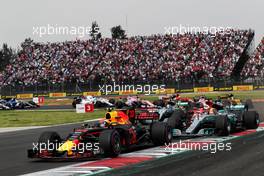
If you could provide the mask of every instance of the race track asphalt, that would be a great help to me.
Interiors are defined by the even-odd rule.
[[[32,130],[26,130],[14,132],[0,133],[0,171],[1,175],[9,176],[10,175],[16,175],[28,173],[48,169],[63,166],[70,164],[73,164],[73,162],[51,162],[53,163],[47,162],[33,162],[27,158],[27,149],[33,148],[33,142],[37,142],[38,138],[43,131],[57,131],[60,135],[65,136],[71,131],[75,128],[80,126],[82,124],[75,124],[73,125],[66,125],[53,127],[36,129]]]
[[[232,149],[230,152],[224,151],[215,153],[217,154],[212,154],[208,152],[197,152],[197,151],[162,159],[152,161],[137,165],[134,165],[99,174],[96,175],[101,176],[127,176],[131,175],[142,176],[209,176],[264,176],[264,132],[259,132],[259,133],[250,135],[242,138],[237,139],[232,142]],[[261,121],[264,121],[264,103],[254,103],[254,109],[258,110],[261,116]]]
[[[215,154],[199,152],[192,152],[180,155],[170,157],[130,166],[104,173],[98,174],[98,176],[127,176],[131,175],[142,176],[206,176],[264,176],[264,148],[263,150],[264,143],[264,132],[261,132],[261,134],[248,136],[242,139],[232,141],[232,148],[231,152],[224,151],[222,152],[218,152]]]
[[[69,109],[73,110],[75,109],[71,106],[73,105],[54,105],[50,106],[42,106],[39,108],[33,110],[62,110]]]
[[[132,175],[197,175],[213,175],[217,176],[224,175],[264,175],[264,137],[261,133],[257,136],[238,140],[233,143],[232,152],[220,152],[216,154],[201,153],[197,152],[193,155],[188,155],[181,157],[172,157],[165,160],[160,159],[143,167],[139,167],[129,166],[129,168],[120,169],[113,171],[111,175],[126,175],[130,173],[129,171],[137,169],[138,173]],[[0,133],[0,173],[4,176],[25,174],[72,164],[76,164],[76,162],[46,162],[40,161],[34,162],[28,159],[26,150],[33,147],[32,142],[36,142],[40,134],[44,131],[56,131],[63,136],[66,136],[73,128],[81,126],[78,124],[73,124],[71,125],[67,125],[20,131],[14,132]],[[264,115],[264,103],[254,103],[254,108],[260,112],[262,122]],[[111,173],[105,173],[105,175],[109,175]]]

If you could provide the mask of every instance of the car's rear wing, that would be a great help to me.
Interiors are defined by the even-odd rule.
[[[156,112],[142,112],[138,113],[135,117],[136,120],[158,120],[159,118],[159,114]]]
[[[232,105],[228,108],[231,110],[241,110],[246,109],[246,106],[242,104],[237,104],[239,105]]]

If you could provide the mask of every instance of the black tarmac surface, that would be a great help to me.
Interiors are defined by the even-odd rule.
[[[144,165],[138,166],[132,166],[103,174],[101,175],[172,175],[192,175],[198,176],[202,175],[204,176],[211,175],[218,176],[226,175],[224,176],[233,175],[264,175],[264,133],[257,133],[259,134],[246,137],[232,142],[232,152],[220,152],[213,154],[198,152],[192,153],[187,155],[171,157],[164,160],[160,159],[153,162],[149,162]],[[63,136],[66,136],[72,129],[81,125],[82,124],[75,124],[71,125],[67,125],[36,129],[4,133],[0,133],[0,151],[1,155],[0,160],[0,171],[1,175],[17,175],[39,171],[54,168],[71,164],[76,164],[76,162],[54,162],[32,161],[27,158],[27,149],[32,148],[33,146],[32,142],[37,142],[39,135],[44,131],[56,131]],[[254,108],[260,112],[262,122],[264,115],[264,103],[254,103]]]
[[[124,176],[128,175],[145,176],[214,176],[264,176],[264,132],[260,132],[248,136],[237,139],[231,141],[232,145],[232,149],[230,152],[224,151],[215,153],[217,154],[212,154],[208,152],[189,152],[185,154],[177,155],[171,157],[167,157],[163,159],[155,160],[151,162],[147,162],[142,164],[126,167],[109,172],[102,173],[97,175],[108,176]],[[254,109],[258,110],[261,116],[261,121],[264,121],[264,103],[254,103]]]

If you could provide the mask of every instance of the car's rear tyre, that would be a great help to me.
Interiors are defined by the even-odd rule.
[[[228,117],[226,116],[220,116],[222,115],[218,116],[217,115],[215,123],[216,135],[221,136],[228,136],[230,134],[231,130],[231,125],[228,120]]]
[[[72,107],[75,108],[76,108],[76,103],[75,99],[72,103]]]
[[[244,126],[248,129],[254,129],[258,128],[259,124],[259,114],[255,111],[247,111],[245,112],[244,113],[243,119],[244,121]]]
[[[81,104],[82,100],[81,98],[75,97],[72,103],[73,108],[77,108],[76,107],[77,104]]]
[[[18,108],[21,109],[25,109],[25,105],[22,103],[20,103]]]
[[[105,107],[105,103],[99,102],[101,101],[96,101],[96,103],[94,105],[95,108],[100,108]]]
[[[49,131],[45,131],[47,132],[43,132],[40,136],[38,142],[39,146],[43,149],[44,148],[46,148],[46,150],[54,150],[58,148],[60,143],[62,142],[62,140],[60,136],[57,132]]]
[[[172,138],[172,133],[171,128],[167,123],[163,122],[157,122],[153,124],[151,128],[151,138],[154,144],[158,146],[161,145],[169,144],[171,142]]]
[[[182,115],[183,112],[179,111],[175,110],[177,111],[174,111],[172,115],[169,117],[167,122],[169,126],[173,129],[181,129],[182,127],[181,121],[183,117],[183,113]]]
[[[119,132],[118,134],[117,130],[105,130],[104,132],[103,130],[99,137],[99,147],[104,151],[104,155],[108,157],[117,157],[121,152],[121,142]]]

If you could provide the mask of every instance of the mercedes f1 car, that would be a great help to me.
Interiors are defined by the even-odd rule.
[[[173,136],[196,136],[213,135],[226,136],[234,132],[243,130],[248,129],[256,129],[259,124],[259,114],[255,111],[248,110],[248,105],[240,103],[235,105],[225,106],[206,101],[206,104],[203,100],[196,103],[199,105],[190,110],[189,110],[187,114],[179,113],[179,111],[175,111],[168,120],[168,124],[173,128]]]
[[[99,156],[108,157],[117,157],[122,151],[127,150],[134,146],[150,144],[159,145],[163,145],[171,142],[172,134],[171,129],[166,123],[160,122],[155,122],[157,115],[149,116],[139,115],[135,113],[135,110],[123,110],[110,111],[106,113],[103,123],[99,123],[93,126],[86,124],[82,127],[74,130],[64,140],[55,132],[44,132],[39,138],[38,144],[32,149],[28,150],[28,157],[31,158],[52,159],[57,158],[77,159],[84,158],[95,158]],[[143,123],[146,119],[153,120],[153,123],[147,125]]]

